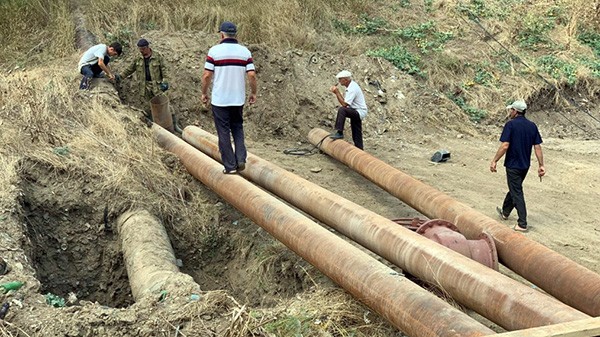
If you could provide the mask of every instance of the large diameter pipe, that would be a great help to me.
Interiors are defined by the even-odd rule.
[[[396,327],[411,336],[481,336],[494,334],[493,331],[414,284],[391,269],[309,219],[238,175],[223,175],[222,166],[187,143],[154,124],[153,130],[161,146],[178,156],[188,171],[195,177],[308,262],[312,264],[331,279],[392,323]]]
[[[469,307],[508,330],[520,329],[588,318],[588,316],[524,285],[405,228],[388,219],[368,210],[249,153],[246,168],[241,174],[283,198],[292,204],[315,217],[391,262],[424,280],[437,285],[459,302]],[[220,158],[218,150],[216,137],[196,127],[189,126],[184,129],[183,139],[216,159]]]
[[[150,295],[158,296],[162,290],[188,290],[188,292],[197,292],[201,289],[191,276],[180,272],[176,264],[176,259],[169,238],[163,225],[147,211],[131,211],[123,214],[117,219],[117,230],[121,242],[122,250],[132,294],[136,302]]]
[[[594,317],[600,316],[600,275],[580,265],[552,250],[512,230],[493,219],[480,213],[468,206],[453,199],[444,193],[425,184],[344,141],[333,141],[327,137],[319,148],[329,155],[345,164],[421,213],[431,218],[439,218],[454,223],[467,238],[477,238],[480,233],[485,232],[493,235],[501,262],[508,267],[561,301]],[[310,131],[308,137],[312,144],[316,144],[329,135],[326,131],[316,128]]]

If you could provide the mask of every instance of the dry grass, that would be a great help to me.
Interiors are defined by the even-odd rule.
[[[69,55],[75,50],[73,43],[75,30],[72,22],[70,0],[35,0],[29,1],[5,0],[0,3],[0,43],[3,47],[0,51],[0,65],[7,68],[22,67],[34,63],[44,62]]]
[[[202,202],[210,193],[201,189],[196,191],[194,195],[183,196],[186,183],[183,177],[174,177],[168,163],[177,163],[176,159],[168,160],[171,156],[156,146],[149,130],[142,126],[133,112],[122,107],[113,94],[84,94],[78,91],[67,66],[58,66],[39,70],[17,72],[0,78],[0,89],[3,93],[0,114],[0,140],[4,145],[0,151],[2,158],[2,181],[14,179],[16,170],[29,171],[33,166],[42,165],[49,172],[92,184],[95,190],[101,191],[99,203],[110,202],[111,213],[118,213],[130,208],[149,208],[170,226],[175,225],[185,228],[198,228],[191,233],[197,234],[203,230],[204,216],[209,220],[216,211]],[[2,184],[0,196],[13,192],[9,184]]]

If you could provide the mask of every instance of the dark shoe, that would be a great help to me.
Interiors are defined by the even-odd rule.
[[[239,164],[238,162],[237,171],[243,171],[245,169],[246,165],[246,163],[244,162],[240,162]]]
[[[496,207],[496,210],[499,216],[502,220],[507,220],[508,218],[508,216],[505,216],[501,208],[500,207]]]
[[[83,77],[80,83],[80,85],[79,89],[82,90],[89,90],[91,89],[91,85],[92,79],[87,77]]]
[[[222,170],[223,174],[236,174],[237,172],[238,171],[234,169],[229,171],[225,169]]]
[[[527,232],[528,230],[528,229],[526,226],[525,228],[520,226],[517,224],[513,227],[513,230],[520,232]]]
[[[335,140],[338,139],[342,139],[344,138],[343,133],[342,133],[338,131],[336,133],[332,134],[329,136],[330,138]]]

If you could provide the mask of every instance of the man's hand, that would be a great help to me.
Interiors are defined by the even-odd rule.
[[[491,161],[490,166],[490,171],[493,172],[497,172],[497,163],[495,161]]]
[[[543,165],[542,165],[538,167],[538,175],[540,178],[544,176],[546,172],[546,171]]]
[[[108,76],[109,80],[115,80],[115,75],[111,73],[109,73]]]
[[[255,103],[257,98],[256,94],[251,94],[249,97],[248,101],[251,105]]]
[[[208,96],[204,94],[202,94],[201,97],[201,101],[206,107],[208,104],[208,100],[209,102]]]
[[[331,92],[335,94],[339,92],[339,90],[337,86],[335,85],[331,87],[330,90]]]
[[[161,82],[159,85],[159,89],[164,92],[168,90],[169,88],[169,86],[168,82]]]

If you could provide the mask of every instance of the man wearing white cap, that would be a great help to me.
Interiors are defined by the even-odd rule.
[[[524,232],[528,230],[527,223],[527,214],[522,185],[530,166],[531,153],[533,147],[538,163],[538,175],[540,178],[545,175],[542,150],[541,146],[542,140],[536,124],[525,118],[527,106],[523,100],[518,100],[506,107],[509,112],[509,116],[510,120],[504,126],[500,139],[501,144],[490,164],[490,168],[491,172],[496,172],[496,162],[506,154],[504,165],[506,167],[507,179],[509,191],[505,197],[502,208],[498,207],[496,209],[501,219],[507,220],[512,210],[516,208],[518,216],[517,224],[513,228],[514,230]]]
[[[329,89],[336,97],[341,106],[338,110],[335,125],[336,132],[329,137],[333,139],[342,139],[345,121],[346,117],[350,119],[353,141],[355,146],[360,149],[363,150],[362,127],[362,121],[366,116],[368,111],[363,92],[357,83],[351,79],[352,74],[348,70],[344,70],[335,75],[340,84],[347,88],[344,97],[340,92],[336,84]]]

